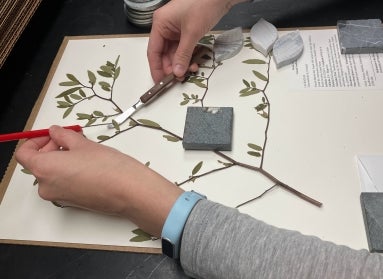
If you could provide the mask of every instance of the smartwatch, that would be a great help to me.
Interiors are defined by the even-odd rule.
[[[161,237],[162,249],[162,253],[174,259],[179,259],[180,245],[184,227],[189,216],[192,210],[198,201],[202,199],[206,199],[206,196],[200,194],[194,191],[187,191],[180,195],[171,209],[162,229]]]

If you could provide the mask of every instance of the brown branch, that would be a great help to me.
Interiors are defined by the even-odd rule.
[[[235,165],[232,164],[231,165],[227,165],[223,167],[211,170],[202,174],[198,175],[193,175],[191,176],[187,179],[180,183],[176,183],[177,186],[180,186],[186,183],[202,177],[208,175],[212,173],[218,172],[229,168]]]
[[[160,126],[158,127],[142,124],[140,123],[136,120],[130,117],[130,118],[134,123],[135,121],[136,126],[139,126],[153,129],[161,131],[170,135],[179,139],[179,140],[183,140],[184,139],[180,136],[169,131],[170,130],[165,129]]]
[[[207,92],[209,88],[209,81],[211,77],[215,71],[221,64],[216,65],[215,61],[215,57],[213,52],[213,63],[212,70],[206,79],[206,88],[204,93],[200,101],[201,101],[201,106],[204,107],[204,106],[203,102],[206,96]]]
[[[262,151],[262,155],[260,164],[260,168],[264,167],[263,166],[265,156],[264,156],[266,148],[268,137],[268,132],[270,124],[270,118],[271,116],[270,111],[271,113],[270,103],[268,97],[265,92],[269,84],[270,76],[270,69],[271,55],[269,55],[269,60],[267,70],[267,81],[262,92],[262,93],[265,98],[267,105],[268,110],[267,121],[265,131],[264,142]]]
[[[226,155],[219,151],[214,151],[215,153],[233,164],[247,169],[255,171],[260,173],[266,177],[271,181],[277,184],[286,190],[304,200],[318,207],[322,207],[322,203],[302,193],[283,182],[279,180],[269,173],[263,169],[259,167],[252,166],[244,163],[239,162],[227,156]]]
[[[271,187],[267,189],[262,193],[256,197],[240,204],[235,207],[236,208],[238,208],[254,201],[261,198],[262,197],[267,193],[273,189],[277,186],[279,185],[276,184]]]

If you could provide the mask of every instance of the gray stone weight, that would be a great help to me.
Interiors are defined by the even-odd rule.
[[[383,52],[383,27],[382,23],[380,19],[368,19],[366,20],[339,20],[337,23],[337,28],[340,47],[342,54],[351,54],[372,53],[376,53]]]
[[[183,145],[184,149],[195,150],[219,150],[226,151],[231,150],[232,142],[233,116],[233,107],[188,107],[187,110],[183,139]]]
[[[363,215],[367,237],[370,252],[383,252],[383,193],[376,193],[362,192],[360,198]]]

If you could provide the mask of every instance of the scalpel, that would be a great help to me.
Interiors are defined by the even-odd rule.
[[[114,119],[112,123],[108,124],[108,128],[114,128],[114,122],[120,125],[123,123],[138,110],[156,97],[177,80],[176,76],[172,72],[170,74],[164,77],[161,81],[156,84],[142,95],[136,103]],[[195,63],[199,64],[207,60],[206,55],[211,51],[208,47],[200,45],[196,47],[195,53],[193,55],[191,63]]]

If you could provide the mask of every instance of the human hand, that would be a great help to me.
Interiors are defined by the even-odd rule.
[[[172,206],[182,191],[181,189],[152,170],[131,157],[112,148],[90,141],[78,133],[53,125],[50,129],[50,137],[44,137],[31,139],[22,144],[16,153],[16,159],[38,179],[38,193],[43,199],[56,202],[66,206],[73,206],[103,213],[123,216],[128,218],[146,232],[154,236],[160,236],[163,225]]]
[[[172,0],[156,11],[153,16],[153,22],[147,50],[147,55],[152,77],[155,82],[160,81],[164,76],[173,72],[175,76],[181,79],[185,74],[187,70],[196,71],[199,67],[195,64],[189,66],[193,51],[198,42],[230,9],[234,4],[245,1],[243,0]]]

